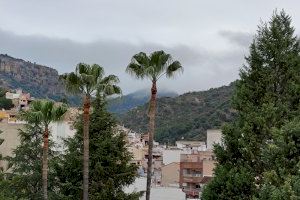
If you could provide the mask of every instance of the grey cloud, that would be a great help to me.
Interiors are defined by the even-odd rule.
[[[133,54],[143,51],[149,53],[153,51],[162,49],[171,54],[173,58],[180,61],[183,65],[185,69],[184,74],[175,80],[163,80],[160,84],[160,88],[169,88],[180,93],[195,90],[201,90],[226,84],[236,79],[238,73],[238,69],[243,61],[243,56],[240,51],[211,52],[202,48],[195,48],[190,46],[184,45],[165,46],[153,43],[147,43],[135,44],[113,40],[103,40],[87,43],[81,43],[66,39],[50,38],[36,35],[28,36],[23,36],[17,35],[11,32],[0,30],[0,53],[5,53],[15,57],[45,65],[57,69],[60,73],[72,71],[77,63],[81,62],[101,64],[105,68],[106,72],[115,74],[120,77],[122,86],[124,93],[132,92],[138,89],[148,87],[149,83],[132,79],[129,75],[125,73],[125,69]]]
[[[250,33],[242,32],[237,32],[225,30],[221,31],[219,31],[219,35],[220,35],[226,39],[231,43],[239,46],[244,48],[249,46],[252,40],[253,40],[254,34]]]

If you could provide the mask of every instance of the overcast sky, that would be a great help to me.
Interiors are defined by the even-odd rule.
[[[184,73],[173,80],[160,80],[159,88],[166,88],[179,93],[202,90],[227,84],[238,78],[238,73],[244,62],[244,56],[248,54],[248,47],[261,21],[268,21],[274,9],[285,9],[288,14],[292,16],[293,22],[296,32],[300,34],[300,1],[296,0],[225,0],[108,0],[104,1],[100,0],[0,0],[0,53],[45,65],[57,69],[59,73],[69,72],[73,70],[78,62],[93,63],[99,64],[105,68],[107,74],[117,74],[121,80],[121,86],[125,94],[140,89],[146,88],[150,83],[146,81],[135,80],[125,73],[125,69],[133,54],[143,51],[148,53],[157,50],[164,50],[182,63],[184,67]]]

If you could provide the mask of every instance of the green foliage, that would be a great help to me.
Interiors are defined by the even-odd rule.
[[[36,100],[38,101],[33,101],[30,105],[30,110],[21,112],[20,117],[29,123],[40,123],[44,125],[44,126],[48,126],[51,122],[55,121],[59,121],[67,111],[67,107],[64,104],[60,105],[55,105],[55,102],[51,101],[43,100]]]
[[[0,181],[0,186],[2,183],[6,186],[3,190],[5,199],[29,199],[35,200],[42,199],[42,176],[41,172],[42,166],[42,153],[43,131],[43,127],[37,124],[27,124],[24,129],[19,132],[20,141],[20,145],[13,151],[13,156],[5,159],[9,161],[10,169],[6,175],[7,179],[3,182]],[[49,187],[49,191],[53,191],[54,185],[55,187],[54,180],[55,180],[53,170],[51,170],[52,166],[52,160],[56,153],[52,149],[54,144],[50,142],[49,147],[49,159],[50,163],[49,180],[50,184]],[[54,197],[52,192],[49,193],[49,198],[53,199]]]
[[[14,106],[12,102],[12,100],[8,99],[6,99],[5,94],[6,94],[6,90],[2,88],[0,88],[0,110],[3,109],[7,110],[13,107]]]
[[[89,196],[91,200],[96,199],[139,199],[139,194],[137,193],[127,194],[122,191],[123,187],[130,184],[135,180],[137,167],[133,165],[129,164],[131,157],[130,153],[127,151],[123,133],[116,133],[116,123],[110,114],[106,111],[105,104],[98,96],[94,102],[94,108],[90,120],[90,149],[89,172],[90,176],[89,183]],[[82,121],[80,118],[76,124],[77,132],[73,138],[66,140],[66,145],[67,149],[65,155],[62,156],[56,164],[55,168],[59,182],[59,191],[60,199],[80,199],[82,195],[82,179],[80,174],[82,174],[83,126]]]
[[[90,96],[96,91],[100,93],[100,94],[104,96],[116,94],[120,94],[122,89],[116,85],[119,81],[118,77],[114,75],[109,75],[104,78],[104,69],[100,66],[96,64],[91,65],[80,63],[76,66],[75,72],[73,72],[61,75],[60,78],[63,81],[67,91],[74,94],[81,94]]]
[[[262,187],[259,193],[259,199],[267,200],[272,199],[276,199],[280,200],[287,199],[287,200],[298,199],[300,198],[300,156],[300,119],[296,117],[296,119],[290,122],[285,125],[279,130],[272,131],[274,140],[267,145],[263,152],[263,159],[266,169],[263,175],[263,182]]]
[[[130,63],[127,67],[126,72],[134,76],[139,79],[143,79],[146,78],[156,82],[159,78],[165,75],[168,77],[173,77],[176,73],[181,72],[183,71],[183,67],[179,61],[173,61],[171,56],[170,54],[166,54],[165,52],[161,50],[162,51],[156,51],[152,53],[148,56],[146,53],[142,52],[139,53],[134,55],[131,62]]]
[[[209,184],[206,186],[202,195],[202,198],[208,200],[222,199],[239,200],[250,200],[254,189],[254,185],[253,184],[254,180],[253,176],[250,171],[246,168],[242,167],[233,167],[229,165],[227,166],[223,165],[219,166],[215,172],[215,176],[213,184]]]
[[[230,101],[233,91],[235,83],[233,83],[228,86],[224,86],[219,88],[211,89],[207,91],[199,92],[192,92],[181,95],[180,96],[171,98],[167,97],[157,99],[156,131],[155,135],[155,139],[160,142],[167,143],[165,142],[172,143],[182,138],[196,140],[204,140],[206,136],[206,130],[212,128],[217,128],[222,126],[226,122],[230,122],[234,119],[235,111],[231,108]],[[148,119],[147,115],[148,107],[147,103],[119,116],[120,122],[126,126],[138,132],[146,132],[148,129]]]
[[[218,197],[218,199],[244,199],[299,199],[299,165],[299,153],[297,142],[299,142],[299,121],[288,124],[299,114],[300,102],[300,48],[298,40],[294,34],[294,30],[291,26],[291,18],[282,11],[279,13],[275,12],[269,23],[261,25],[255,38],[250,48],[250,55],[246,58],[248,65],[243,68],[240,74],[241,80],[237,82],[235,94],[233,100],[234,107],[237,111],[237,119],[229,125],[224,127],[223,131],[224,137],[224,146],[215,146],[215,152],[217,157],[218,163],[216,170],[216,176],[204,191],[203,199],[212,199],[212,197]],[[240,179],[236,182],[229,178],[233,176],[232,171],[242,172],[244,168],[247,175],[250,175],[248,180],[243,178],[241,179],[244,184],[240,184]],[[234,192],[230,189],[228,189],[228,185],[235,185]]]

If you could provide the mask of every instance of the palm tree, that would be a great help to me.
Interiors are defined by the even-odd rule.
[[[121,93],[121,89],[116,85],[119,81],[118,77],[114,75],[110,75],[104,78],[104,69],[97,64],[89,65],[83,63],[79,63],[76,67],[75,72],[73,72],[61,75],[60,78],[65,83],[66,90],[74,94],[79,94],[83,95],[83,147],[84,145],[83,154],[83,200],[88,200],[89,174],[89,121],[91,102],[91,96],[95,94],[96,91],[104,97],[108,95],[119,94]]]
[[[127,67],[125,71],[132,75],[138,79],[149,79],[152,83],[151,92],[151,96],[149,104],[149,109],[148,113],[149,119],[149,128],[148,135],[149,133],[148,152],[148,158],[147,177],[146,200],[150,199],[151,176],[152,170],[152,158],[153,140],[155,125],[156,100],[157,90],[157,85],[156,87],[157,82],[162,76],[166,75],[167,78],[174,77],[176,72],[182,72],[183,68],[179,61],[172,61],[172,58],[170,54],[167,54],[163,51],[155,51],[148,56],[143,52],[137,53],[139,54],[134,55],[129,65]]]
[[[32,103],[29,110],[21,112],[21,118],[28,122],[29,123],[38,123],[43,125],[44,129],[43,140],[44,140],[43,149],[42,173],[42,177],[43,193],[44,200],[48,200],[48,191],[47,193],[48,187],[48,157],[49,135],[49,124],[52,122],[59,121],[67,111],[67,107],[63,104],[61,105],[57,105],[52,101],[43,100],[33,101]]]

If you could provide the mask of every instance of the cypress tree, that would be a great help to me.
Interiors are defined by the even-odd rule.
[[[93,110],[90,119],[90,164],[89,195],[90,199],[110,199],[114,200],[125,199],[139,199],[140,194],[137,193],[127,194],[123,191],[123,187],[129,185],[135,180],[137,169],[137,167],[129,163],[131,156],[126,148],[125,135],[122,133],[118,133],[116,129],[116,122],[110,113],[107,112],[103,98],[98,95],[93,104]],[[78,120],[76,127],[77,131],[74,137],[66,140],[66,145],[67,149],[65,155],[62,156],[56,166],[57,176],[60,182],[60,189],[59,191],[60,199],[82,199],[82,180],[80,175],[82,172],[82,160],[83,139],[82,135],[83,127],[82,120]]]
[[[294,119],[297,115],[299,110],[300,89],[300,49],[299,42],[294,33],[294,29],[291,25],[291,19],[283,10],[279,13],[275,11],[269,23],[261,24],[250,48],[250,55],[246,58],[247,64],[240,70],[240,80],[237,82],[235,94],[233,98],[233,106],[237,111],[237,119],[232,123],[223,127],[224,141],[223,147],[219,145],[215,147],[215,151],[218,162],[215,172],[215,177],[211,183],[204,189],[203,195],[203,199],[251,199],[258,197],[265,181],[265,173],[270,167],[265,149],[275,142],[274,129],[280,129],[288,122]]]

